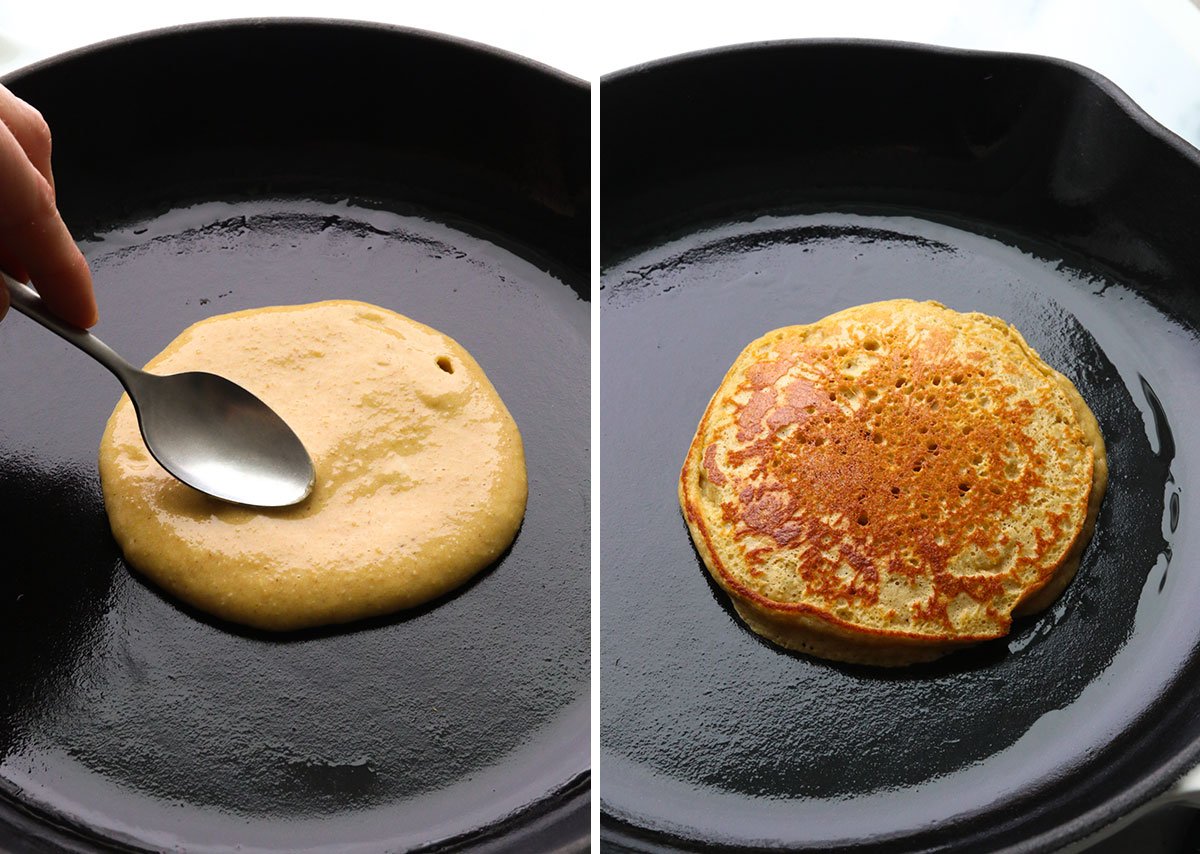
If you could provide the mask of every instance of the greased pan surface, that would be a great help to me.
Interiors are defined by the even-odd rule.
[[[0,505],[7,546],[0,587],[0,843],[5,850],[85,850],[113,845],[145,850],[414,850],[434,846],[543,849],[586,846],[589,712],[588,453],[588,88],[580,82],[496,51],[420,32],[308,20],[207,25],[139,36],[58,58],[7,78],[12,89],[43,110],[55,133],[55,171],[63,212],[94,268],[101,314],[98,334],[135,362],[147,360],[190,323],[217,312],[342,297],[372,301],[439,328],[462,343],[484,367],[522,430],[531,494],[523,527],[509,553],[466,587],[428,607],[342,628],[277,636],[221,624],[165,598],[126,568],[108,530],[96,475],[98,438],[121,389],[100,367],[16,315],[0,324]]]
[[[1194,431],[1200,366],[1196,289],[1200,252],[1181,224],[1200,214],[1200,155],[1150,121],[1106,80],[1058,61],[875,43],[803,42],[734,47],[631,69],[603,80],[601,379],[601,713],[603,833],[614,849],[1050,850],[1095,830],[1158,794],[1199,758],[1196,509],[1188,495],[1200,454]],[[1112,477],[1096,532],[1076,580],[1049,612],[1016,623],[1010,637],[924,665],[895,670],[840,665],[782,651],[747,631],[702,567],[678,508],[675,490],[681,461],[709,398],[744,345],[772,328],[813,321],[849,305],[897,297],[929,299],[1010,319],[1047,361],[1072,379],[1099,419],[1108,447]]]

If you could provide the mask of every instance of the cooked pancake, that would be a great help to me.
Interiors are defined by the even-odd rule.
[[[736,360],[705,411],[681,471],[680,504],[699,554],[751,630],[782,646],[833,660],[894,666],[933,659],[959,647],[1008,634],[1013,616],[1048,607],[1073,578],[1094,525],[1107,480],[1105,449],[1096,419],[1071,382],[1040,359],[1013,327],[987,314],[955,312],[937,303],[896,300],[849,308],[810,325],[780,328],[751,343]]]
[[[361,302],[329,301],[310,305],[256,309],[209,318],[190,327],[146,366],[159,374],[203,369],[229,377],[271,405],[297,433],[313,458],[317,479],[308,500],[290,508],[261,511],[225,503],[193,490],[168,475],[146,451],[130,401],[124,396],[110,419],[101,443],[99,472],[112,531],[130,564],[164,589],[196,607],[229,620],[272,631],[343,622],[422,604],[461,584],[497,558],[512,543],[523,518],[527,490],[522,442],[514,421],[487,377],[469,353],[446,335],[399,314]]]

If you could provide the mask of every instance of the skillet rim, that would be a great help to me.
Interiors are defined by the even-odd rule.
[[[66,50],[0,74],[0,83],[7,86],[10,78],[16,78],[27,73],[35,73],[62,62],[156,38],[211,30],[250,29],[266,29],[282,26],[309,26],[315,29],[328,28],[381,32],[408,36],[457,47],[491,56],[546,75],[578,89],[590,92],[591,86],[587,81],[539,61],[486,43],[435,31],[376,21],[320,16],[246,16],[177,24],[143,30],[117,36]]]
[[[132,46],[155,41],[215,33],[248,32],[297,27],[313,30],[339,30],[350,35],[372,33],[405,38],[444,48],[455,48],[521,68],[569,88],[579,95],[592,93],[590,82],[537,60],[482,42],[430,30],[376,21],[318,16],[247,16],[167,25],[120,35],[59,52],[0,74],[0,85],[9,86],[26,76]],[[483,852],[507,850],[512,846],[550,844],[555,851],[585,851],[591,837],[592,771],[590,764],[586,768],[523,809],[492,824],[447,839],[433,840],[415,850],[476,850]],[[108,850],[142,851],[74,824],[69,818],[37,811],[0,792],[0,843],[26,846],[17,850],[80,852]],[[576,275],[590,277],[593,261],[591,251],[584,265],[564,265]],[[584,293],[564,282],[590,305],[594,296],[590,288]],[[587,210],[589,225],[593,213]]]
[[[835,37],[751,41],[695,50],[642,62],[601,76],[599,90],[602,114],[606,86],[632,86],[642,79],[662,71],[677,71],[689,65],[699,66],[717,59],[751,55],[763,51],[800,51],[814,49],[837,49],[844,53],[867,50],[954,59],[960,63],[987,60],[1037,67],[1060,69],[1107,98],[1158,145],[1165,146],[1200,171],[1200,149],[1158,121],[1109,78],[1075,61],[1032,53],[971,49],[899,40]],[[1048,850],[1102,836],[1102,829],[1167,804],[1154,804],[1190,771],[1200,770],[1200,732],[1182,748],[1114,796],[1079,813],[1056,827],[994,851],[1019,852]],[[599,788],[600,839],[618,851],[650,851],[681,850],[725,851],[736,850],[731,844],[675,835],[665,831],[640,827],[611,813]],[[629,252],[615,249],[603,243],[604,218],[601,207],[600,274]],[[847,843],[854,848],[872,848],[890,844],[887,839],[859,840]],[[1143,716],[1165,701],[1160,698],[1142,708]],[[601,194],[603,198],[603,129],[601,125]],[[1168,721],[1160,719],[1155,729],[1167,725],[1171,711],[1167,710]],[[1188,660],[1200,660],[1200,651],[1194,651]],[[736,846],[740,851],[769,850]],[[603,744],[598,761],[603,768]]]

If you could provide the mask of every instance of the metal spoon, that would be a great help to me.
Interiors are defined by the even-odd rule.
[[[94,335],[62,321],[50,312],[33,288],[2,275],[10,294],[12,307],[46,327],[99,361],[116,376],[132,399],[146,447],[166,471],[189,486],[226,501],[258,507],[281,507],[297,503],[310,495],[315,477],[312,461],[300,440],[278,415],[254,395],[223,377],[201,371],[159,376],[135,368]]]

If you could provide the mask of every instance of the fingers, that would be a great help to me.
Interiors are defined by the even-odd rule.
[[[90,271],[57,210],[49,166],[50,139],[40,115],[0,87],[0,186],[0,266],[16,278],[30,280],[52,312],[78,327],[89,327],[97,321],[97,314]]]
[[[14,95],[6,87],[0,86],[0,119],[8,128],[34,167],[45,178],[53,189],[54,183],[51,165],[51,133],[49,127],[38,110]]]

